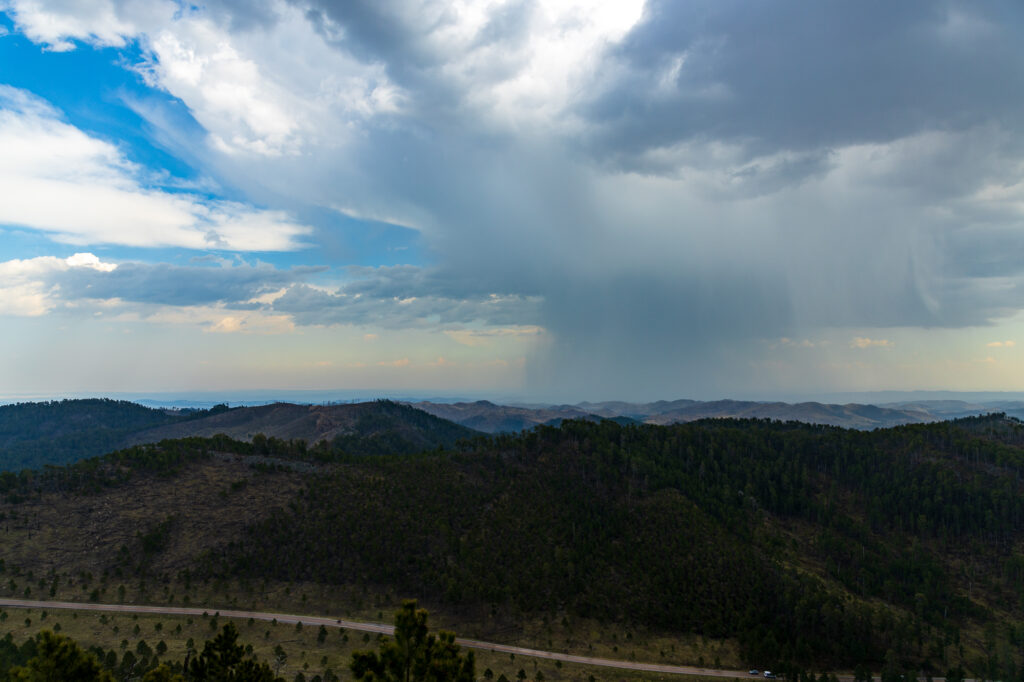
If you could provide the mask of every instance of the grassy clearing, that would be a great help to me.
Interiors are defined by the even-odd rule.
[[[451,610],[428,599],[418,600],[431,613],[432,628],[451,630],[464,637],[549,651],[629,661],[729,668],[743,668],[735,641],[706,639],[698,635],[676,635],[654,631],[635,625],[609,624],[568,615],[556,616],[527,614],[496,609],[485,614]],[[77,585],[70,579],[58,582],[58,588],[51,597],[48,589],[31,591],[29,598],[77,601],[86,601],[95,591],[98,602],[199,607],[214,613],[218,608],[314,615],[389,624],[402,599],[414,595],[401,595],[385,590],[373,592],[357,586],[328,586],[315,584],[263,583],[256,585],[237,583],[195,583],[187,589],[183,583],[173,580],[168,584],[83,582],[79,577]],[[26,575],[14,590],[0,583],[0,596],[26,597],[21,585],[30,586]]]
[[[86,647],[97,646],[114,651],[120,656],[126,651],[138,652],[141,641],[154,650],[161,641],[168,647],[162,660],[181,660],[185,658],[189,638],[198,649],[228,620],[212,612],[205,617],[183,617],[82,611],[8,608],[0,612],[0,637],[10,633],[15,642],[19,643],[45,629],[58,630]],[[367,633],[328,627],[321,642],[319,627],[236,619],[235,623],[241,634],[241,644],[251,646],[255,656],[274,665],[274,649],[280,645],[287,654],[287,660],[280,668],[280,674],[290,681],[301,671],[308,679],[330,668],[343,679],[352,679],[347,668],[353,650],[377,647],[376,637]],[[475,650],[478,676],[483,679],[484,671],[490,669],[495,680],[503,673],[508,680],[516,680],[520,669],[533,681],[541,672],[544,680],[680,680],[680,676],[635,672],[568,663],[558,664],[550,660]],[[685,677],[694,682],[709,681],[716,678]]]

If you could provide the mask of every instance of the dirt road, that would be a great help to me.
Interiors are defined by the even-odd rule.
[[[118,612],[190,616],[218,613],[222,618],[255,619],[290,624],[301,622],[305,625],[335,627],[374,633],[393,634],[393,626],[380,623],[365,622],[306,615],[222,609],[218,610],[202,608],[45,601],[0,598],[0,607],[13,608],[66,609],[85,611]],[[457,638],[457,644],[470,648],[566,662],[629,670],[674,674],[747,679],[751,678],[747,671],[736,671],[684,666],[624,661],[559,653],[462,638]]]
[[[575,655],[527,648],[463,638],[457,638],[456,643],[469,648],[581,664],[628,670],[683,675],[760,680],[744,670],[726,670],[710,668],[624,661]],[[0,598],[0,607],[16,608],[66,609],[86,611],[141,613],[168,615],[201,616],[205,613],[210,614],[211,609],[183,607],[44,601]],[[374,633],[393,634],[393,626],[385,624],[306,615],[220,609],[211,611],[223,618],[252,619],[291,624],[301,622],[305,625],[321,625]],[[839,682],[853,682],[852,675],[838,675]],[[944,678],[934,677],[931,682],[945,682]],[[879,682],[879,678],[875,676],[872,682]],[[972,679],[967,679],[963,682],[977,682]]]

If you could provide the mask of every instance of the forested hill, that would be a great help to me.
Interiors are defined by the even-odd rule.
[[[347,452],[363,454],[410,453],[438,447],[451,447],[458,439],[475,437],[477,432],[405,405],[383,400],[363,403],[319,406],[278,403],[265,406],[229,409],[225,404],[206,410],[159,410],[129,402],[104,399],[88,399],[15,404],[0,407],[0,471],[15,471],[69,463],[133,445],[177,438],[206,437],[222,434],[248,441],[259,435],[286,440],[304,440],[311,446],[322,440]]]
[[[387,400],[378,400],[360,403],[320,405],[306,405],[279,403],[253,407],[245,407],[188,421],[141,431],[132,436],[131,443],[144,443],[184,437],[209,437],[221,434],[237,439],[251,440],[258,434],[283,440],[305,440],[310,446],[323,441],[342,450],[358,454],[407,454],[438,447],[452,447],[457,440],[478,436],[479,432],[406,405]]]
[[[243,539],[210,556],[212,573],[284,576],[328,582],[354,577],[397,585],[411,594],[442,595],[453,603],[510,603],[527,612],[560,606],[598,619],[638,621],[664,628],[739,639],[750,659],[878,664],[888,653],[938,670],[960,628],[1007,617],[1024,622],[1024,556],[1019,554],[1024,516],[1024,426],[1001,416],[867,432],[775,422],[718,420],[666,427],[566,421],[559,428],[541,427],[524,435],[482,439],[456,455],[403,461],[384,459],[316,479],[295,505],[254,526]],[[289,562],[273,549],[289,545]]]
[[[541,424],[551,425],[562,419],[612,419],[625,418],[639,422],[663,425],[688,422],[711,418],[792,420],[812,424],[822,424],[862,429],[884,428],[903,424],[922,423],[1001,410],[963,403],[946,409],[961,409],[961,413],[941,414],[930,412],[926,402],[899,408],[860,404],[825,404],[814,402],[790,403],[722,400],[708,402],[684,399],[649,403],[606,402],[571,405],[528,406],[500,405],[484,400],[468,403],[445,403],[419,402],[412,405],[432,414],[487,433],[519,432]]]
[[[105,453],[124,446],[126,435],[136,431],[181,420],[197,413],[175,415],[167,411],[145,407],[131,402],[106,399],[82,399],[21,403],[0,406],[0,471],[40,467],[46,464],[62,464]]]
[[[837,668],[890,664],[941,673],[962,662],[978,678],[1015,680],[1024,663],[1024,424],[999,415],[867,432],[760,420],[714,420],[666,426],[568,421],[522,434],[463,441],[453,450],[397,456],[354,456],[325,444],[314,449],[276,439],[250,443],[196,438],[139,447],[37,476],[0,477],[0,514],[27,522],[8,524],[0,558],[41,575],[73,571],[170,581],[164,592],[192,594],[197,579],[263,584],[267,581],[389,589],[470,613],[513,614],[510,618],[561,612],[611,622],[736,641],[750,664],[796,664]],[[47,528],[49,546],[65,548],[64,556],[36,555],[32,529]],[[206,493],[203,480],[223,481]]]

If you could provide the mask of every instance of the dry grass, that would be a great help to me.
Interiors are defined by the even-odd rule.
[[[187,641],[191,637],[198,648],[218,630],[227,620],[214,616],[189,618],[166,616],[115,614],[80,611],[7,608],[3,613],[7,616],[0,625],[0,637],[9,633],[18,644],[43,629],[59,629],[62,634],[72,637],[85,647],[96,646],[122,654],[126,650],[135,651],[140,641],[144,641],[153,649],[161,640],[169,647],[162,660],[181,660],[185,658]],[[255,621],[235,620],[243,645],[250,644],[257,659],[272,662],[274,648],[280,644],[289,656],[279,674],[290,680],[301,670],[308,679],[330,668],[343,679],[352,679],[347,668],[353,650],[377,647],[375,637],[361,633],[330,628],[323,644],[318,642],[318,628],[309,625],[297,630],[296,626]],[[491,669],[495,680],[502,674],[513,681],[521,668],[530,679],[535,679],[539,670],[546,680],[622,680],[681,680],[681,676],[626,671],[567,663],[560,666],[549,660],[475,650],[478,678],[482,679],[485,669]],[[713,678],[687,677],[691,682],[710,682]]]

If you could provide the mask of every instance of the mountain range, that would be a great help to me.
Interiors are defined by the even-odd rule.
[[[684,423],[708,418],[767,419],[863,429],[882,428],[904,424],[925,423],[998,412],[1017,417],[1024,417],[1024,401],[997,401],[981,403],[953,400],[925,400],[879,405],[854,403],[844,404],[765,402],[729,400],[705,401],[682,400],[633,403],[619,401],[597,402],[584,402],[572,405],[500,405],[487,401],[447,403],[423,401],[409,404],[431,414],[485,433],[515,432],[531,428],[539,424],[556,424],[565,419],[628,419],[639,423],[660,424]]]
[[[573,405],[502,405],[487,401],[445,403],[429,401],[399,403],[385,400],[357,403],[323,404],[276,403],[234,408],[221,404],[208,409],[151,408],[136,403],[103,399],[84,399],[0,405],[0,471],[39,467],[48,464],[64,464],[133,445],[171,439],[223,435],[250,442],[258,433],[268,438],[305,441],[311,446],[321,441],[351,452],[387,454],[412,453],[452,445],[460,439],[487,434],[523,432],[542,424],[556,426],[571,418],[592,421],[612,420],[620,424],[667,425],[709,419],[763,419],[869,430],[907,424],[929,423],[994,412],[1024,418],[1024,401],[973,402],[954,400],[923,400],[885,405],[764,402],[728,400],[710,401],[681,400],[633,403],[619,401],[584,402]]]

